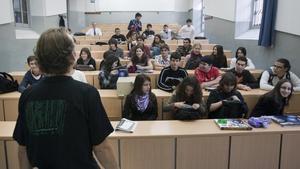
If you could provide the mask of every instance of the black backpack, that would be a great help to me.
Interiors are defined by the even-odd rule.
[[[16,91],[18,90],[18,86],[19,86],[17,81],[15,80],[14,79],[11,75],[5,72],[0,72],[0,94],[4,93],[13,92],[11,91]]]

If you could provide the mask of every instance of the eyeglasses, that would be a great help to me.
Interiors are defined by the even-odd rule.
[[[282,66],[274,65],[273,66],[274,68],[279,69],[283,69],[283,67]]]
[[[236,63],[236,65],[244,67],[245,66],[247,65],[245,64]]]

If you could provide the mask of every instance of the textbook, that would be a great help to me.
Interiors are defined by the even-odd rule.
[[[137,125],[137,122],[129,120],[125,118],[122,118],[118,124],[117,125],[115,130],[118,131],[118,130],[121,131],[132,133],[133,133],[133,132],[135,129]]]
[[[214,120],[217,125],[218,125],[221,130],[252,130],[252,127],[248,124],[246,120],[238,119],[216,119]]]
[[[271,117],[273,121],[281,125],[282,126],[295,126],[300,125],[300,117],[295,115],[283,115],[279,116],[273,116]]]

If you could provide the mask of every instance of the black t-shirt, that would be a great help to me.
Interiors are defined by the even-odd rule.
[[[93,156],[92,151],[93,146],[101,143],[113,130],[100,99],[99,93],[94,87],[75,80],[68,76],[54,76],[52,77],[46,77],[37,85],[25,90],[22,94],[19,101],[19,114],[13,137],[20,145],[26,146],[28,158],[32,166],[44,169],[94,169],[99,168]]]
[[[118,42],[118,43],[126,41],[126,38],[123,34],[117,35],[116,34],[111,37],[112,38],[113,38],[117,40]]]
[[[209,118],[240,118],[244,116],[248,111],[248,107],[243,98],[243,97],[239,91],[235,90],[232,91],[228,93],[226,93],[219,89],[218,89],[211,91],[208,97],[207,102],[207,110],[211,109],[210,108],[211,104],[221,101],[225,99],[228,99],[233,96],[237,96],[241,102],[238,104],[227,103],[229,104],[222,103],[224,104],[219,108],[214,111],[210,112],[209,113]]]

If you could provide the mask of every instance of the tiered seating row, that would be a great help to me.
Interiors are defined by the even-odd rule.
[[[98,74],[99,76],[99,71],[84,71],[86,78],[89,84],[94,86],[95,88],[100,89],[99,85]],[[160,71],[161,70],[154,70],[153,73],[147,73],[147,74],[151,79],[151,86],[153,89],[157,88],[157,81],[159,77]],[[21,82],[26,72],[24,71],[20,71],[18,72],[10,72],[10,73],[14,78],[16,80],[19,82]],[[250,72],[255,76],[253,77],[258,78],[262,72],[262,70],[255,69],[257,70],[250,70]],[[187,71],[190,76],[193,76],[194,74],[194,70],[189,70]],[[130,73],[129,76],[135,76],[139,73]],[[222,75],[223,74],[226,72],[220,71]]]

